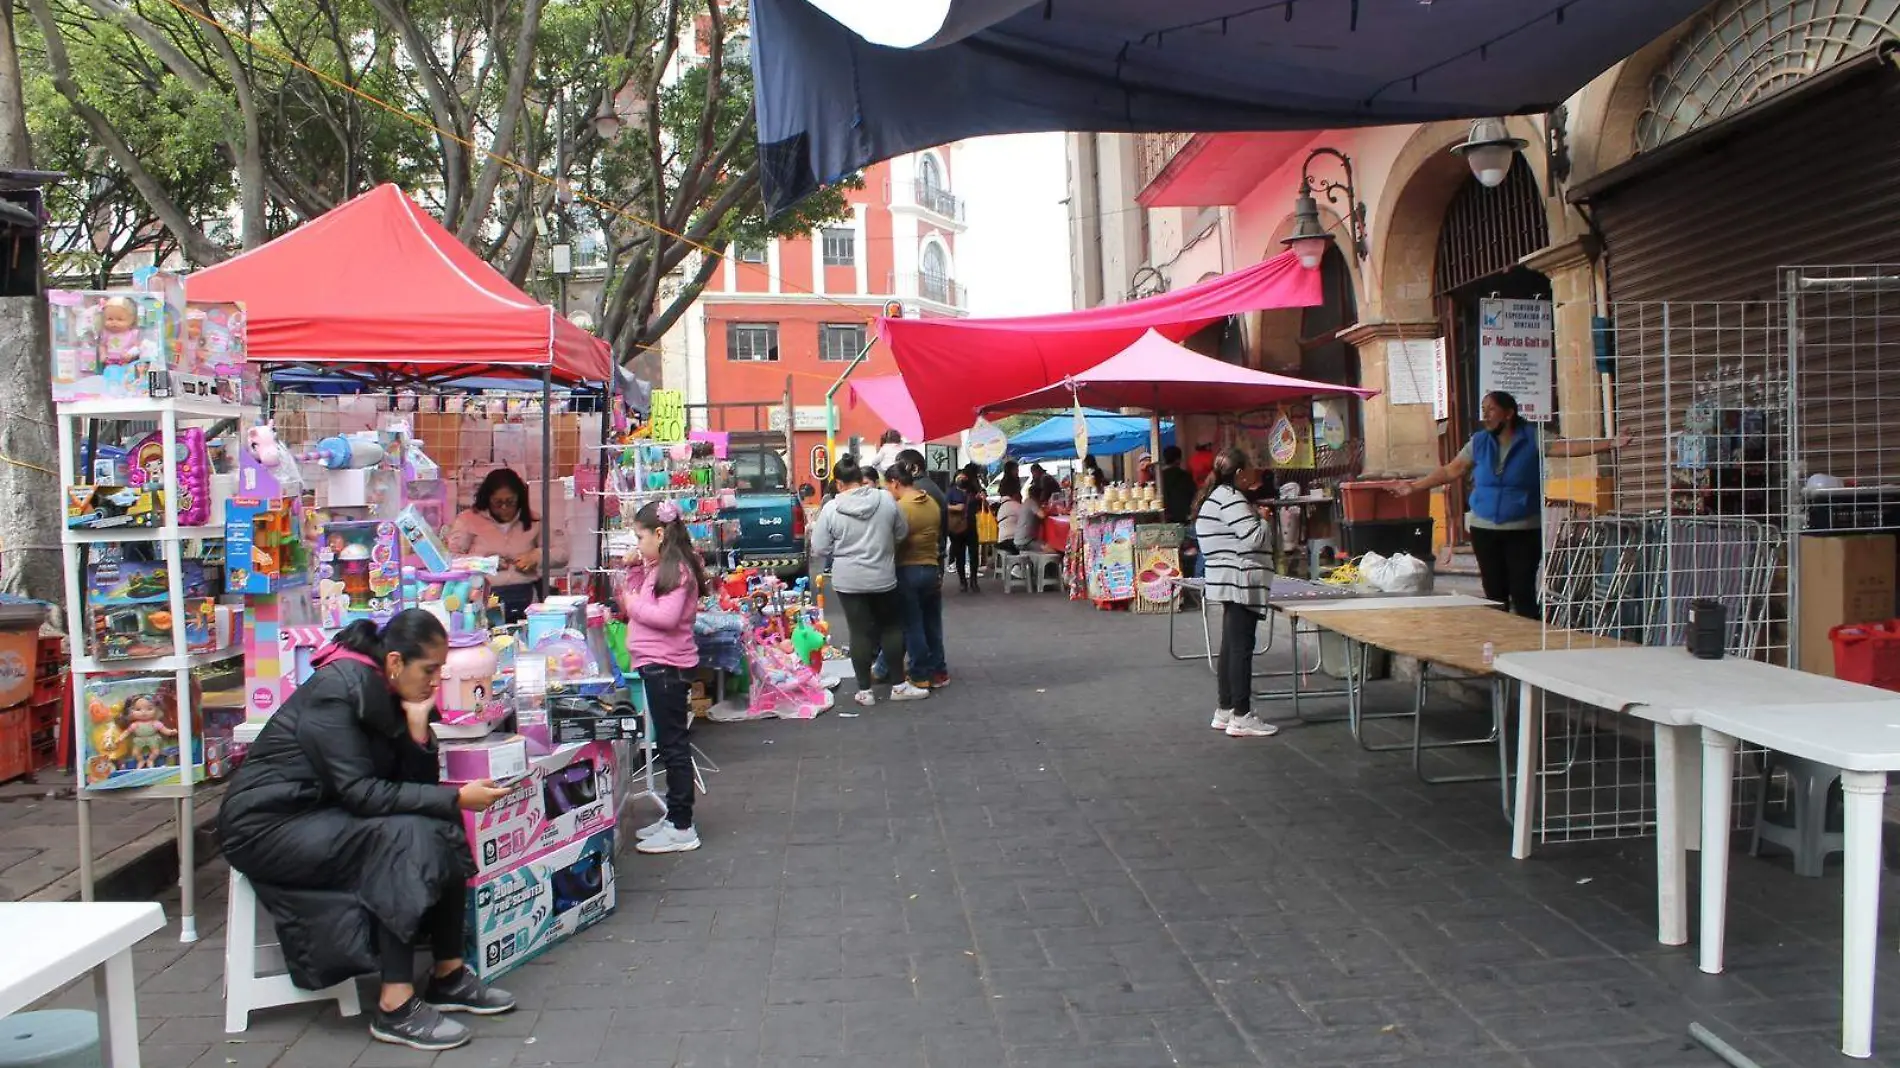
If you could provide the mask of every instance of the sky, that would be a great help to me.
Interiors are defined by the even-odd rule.
[[[976,317],[1003,317],[1053,313],[1071,310],[1070,267],[1064,134],[1036,133],[981,138],[963,142],[955,155],[950,186],[965,201],[969,231],[957,238],[956,271],[959,281],[968,288],[970,311]]]

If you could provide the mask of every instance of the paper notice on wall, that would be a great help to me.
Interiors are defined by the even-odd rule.
[[[1450,390],[1447,346],[1444,337],[1434,339],[1433,370],[1434,398],[1433,396],[1434,421],[1443,421],[1449,419]]]
[[[1553,345],[1553,310],[1548,300],[1485,299],[1480,302],[1479,343],[1479,390],[1481,396],[1497,391],[1507,392],[1517,401],[1519,413],[1527,420],[1543,422],[1553,414],[1552,375]]]
[[[1389,340],[1386,345],[1387,367],[1387,403],[1393,405],[1420,405],[1433,403],[1433,373],[1435,342],[1431,339],[1405,340]]]

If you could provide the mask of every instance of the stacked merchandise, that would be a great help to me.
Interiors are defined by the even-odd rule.
[[[623,558],[632,548],[633,517],[649,502],[662,499],[673,501],[679,508],[695,544],[717,567],[726,548],[737,538],[737,520],[720,518],[720,512],[736,508],[738,500],[732,463],[727,459],[725,444],[721,439],[665,443],[647,441],[604,445],[608,464],[602,489],[611,506],[606,510],[604,536],[607,540],[603,561]]]
[[[824,619],[822,601],[804,577],[789,585],[774,575],[754,569],[740,569],[728,573],[721,582],[715,605],[701,614],[742,619],[739,635],[747,672],[749,699],[745,714],[731,718],[764,718],[811,719],[833,707],[832,680],[827,681],[823,667],[828,647],[828,625]]]

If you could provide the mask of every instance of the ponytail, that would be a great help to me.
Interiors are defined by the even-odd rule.
[[[1210,475],[1203,483],[1191,514],[1198,515],[1201,507],[1216,488],[1234,485],[1239,472],[1247,467],[1251,461],[1239,446],[1231,446],[1217,454]]]

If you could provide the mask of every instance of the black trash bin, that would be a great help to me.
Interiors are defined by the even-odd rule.
[[[1434,520],[1429,517],[1422,519],[1388,520],[1349,522],[1343,524],[1343,538],[1347,555],[1357,557],[1367,552],[1374,552],[1387,557],[1403,552],[1423,561],[1430,568],[1435,568],[1435,556],[1433,546]]]

